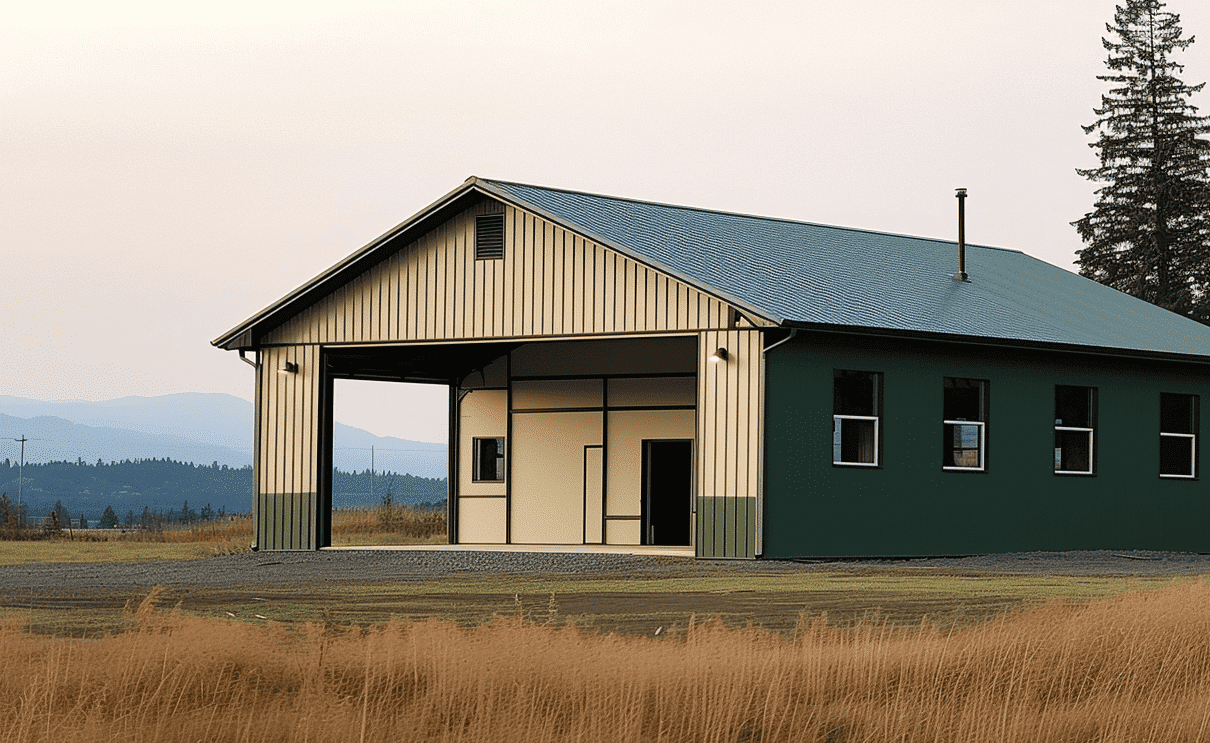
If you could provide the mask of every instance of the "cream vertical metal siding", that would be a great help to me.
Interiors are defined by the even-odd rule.
[[[256,514],[256,542],[261,549],[314,549],[318,547],[318,457],[320,429],[320,395],[322,372],[318,347],[311,345],[264,348],[260,355],[256,394],[259,400],[255,454],[256,468],[254,507]],[[297,373],[278,373],[288,362],[298,365]]]
[[[262,337],[265,345],[319,343],[324,344],[583,335],[727,328],[731,314],[726,304],[687,285],[525,211],[489,200],[459,213],[349,281]],[[474,259],[474,221],[479,214],[504,212],[506,242],[504,258],[491,260]]]
[[[699,388],[697,430],[697,485],[698,503],[696,549],[699,557],[754,558],[757,546],[757,516],[760,473],[759,445],[763,418],[761,404],[762,333],[756,329],[701,332],[699,347]],[[728,352],[727,361],[713,362],[708,358],[720,347]]]

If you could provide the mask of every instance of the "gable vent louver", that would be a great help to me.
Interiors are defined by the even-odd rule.
[[[475,245],[475,259],[493,259],[504,258],[504,214],[490,214],[476,216]]]

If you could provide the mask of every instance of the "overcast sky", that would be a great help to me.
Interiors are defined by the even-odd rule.
[[[8,6],[0,32],[0,308],[0,393],[49,400],[214,391],[252,399],[252,369],[208,342],[474,175],[592,192],[947,239],[955,237],[955,186],[968,187],[967,238],[972,243],[1011,247],[1068,269],[1081,243],[1070,223],[1092,208],[1092,187],[1073,171],[1096,163],[1083,131],[1104,88],[1104,25],[1113,16],[1113,0],[826,0],[786,2],[357,2],[51,2]],[[394,385],[392,402],[345,382],[338,388],[337,419],[384,435],[445,440],[444,398]],[[1171,1],[1187,34],[1210,34],[1210,2]],[[1210,35],[1180,56],[1189,84],[1210,79]]]

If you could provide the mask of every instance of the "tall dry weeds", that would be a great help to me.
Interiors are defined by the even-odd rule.
[[[0,741],[412,741],[781,741],[1210,741],[1210,587],[1197,580],[1154,593],[1140,593],[1079,606],[1054,603],[969,629],[905,628],[873,623],[832,628],[823,617],[804,617],[791,637],[753,629],[738,632],[707,620],[645,639],[599,635],[513,616],[467,630],[442,622],[392,623],[370,631],[317,624],[293,627],[195,619],[155,609],[153,596],[132,612],[129,632],[96,640],[49,639],[27,635],[13,622],[0,628],[7,673],[0,677]]]

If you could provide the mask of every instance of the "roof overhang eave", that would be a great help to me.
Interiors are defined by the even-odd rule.
[[[1083,354],[1210,365],[1210,355],[1186,354],[1167,352],[1020,339],[932,332],[867,326],[843,325],[791,320],[786,319],[781,323],[783,327],[794,328],[826,333],[889,337],[953,343],[966,343],[986,346]]]

